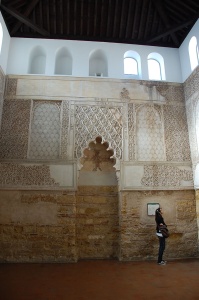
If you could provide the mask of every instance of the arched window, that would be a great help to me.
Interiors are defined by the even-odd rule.
[[[195,36],[193,36],[190,41],[189,44],[189,54],[191,69],[192,71],[198,66],[199,62],[199,53],[198,49],[197,40]]]
[[[126,57],[125,59],[124,57],[124,74],[127,75],[138,75],[138,65],[136,59],[130,57]]]
[[[0,54],[1,52],[2,45],[3,37],[3,29],[1,23],[0,24]]]
[[[135,79],[141,78],[141,62],[140,55],[136,52],[132,50],[128,50],[130,51],[126,51],[124,55],[124,75],[126,79],[126,77],[133,78],[137,78]]]
[[[149,79],[152,80],[164,80],[166,79],[165,74],[165,70],[163,57],[160,54],[156,53],[152,53],[148,55],[148,69]]]
[[[162,80],[161,72],[161,68],[159,62],[157,60],[153,59],[148,59],[148,65],[149,79],[152,80]]]

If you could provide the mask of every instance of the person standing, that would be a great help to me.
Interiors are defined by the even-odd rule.
[[[165,265],[166,263],[167,262],[163,260],[163,255],[165,248],[165,238],[159,230],[159,226],[162,225],[166,225],[164,221],[163,215],[162,208],[157,208],[155,212],[156,230],[156,235],[158,236],[159,242],[159,246],[158,259],[157,263],[160,265]]]

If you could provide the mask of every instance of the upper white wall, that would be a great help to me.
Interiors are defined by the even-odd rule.
[[[11,39],[6,26],[3,18],[1,12],[0,15],[0,22],[2,26],[3,32],[3,38],[1,51],[0,56],[0,65],[4,73],[6,74],[7,64],[9,51],[10,41]]]
[[[144,80],[148,80],[147,56],[152,52],[157,52],[164,58],[166,78],[166,81],[175,82],[182,82],[181,68],[178,49],[146,46],[126,44],[107,43],[97,42],[76,41],[60,40],[36,39],[12,38],[10,45],[9,57],[7,69],[7,74],[18,74],[23,75],[28,74],[29,60],[30,54],[32,49],[37,46],[42,46],[46,55],[46,66],[45,75],[49,76],[54,75],[56,53],[63,47],[67,48],[72,55],[73,64],[72,69],[72,76],[83,77],[89,77],[89,56],[96,50],[102,50],[106,55],[108,63],[108,77],[122,79],[126,78],[124,74],[124,68],[123,61],[125,51],[132,50],[138,52],[141,58],[141,65],[142,75],[140,79]]]
[[[182,74],[182,78],[183,82],[189,77],[192,72],[191,67],[189,56],[189,43],[192,36],[195,36],[197,39],[198,45],[199,47],[199,18],[193,27],[182,44],[179,49],[179,53],[181,64]]]

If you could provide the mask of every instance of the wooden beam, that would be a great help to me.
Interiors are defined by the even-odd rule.
[[[162,1],[156,0],[152,0],[154,5],[158,12],[164,24],[167,29],[170,28],[170,23],[166,13],[165,14],[165,10],[164,10]],[[179,46],[179,42],[177,36],[176,37],[175,33],[171,32],[170,34],[173,41],[176,46]]]
[[[151,43],[158,40],[159,39],[166,36],[171,34],[191,24],[195,21],[197,20],[198,16],[196,16],[194,17],[188,21],[187,21],[175,26],[176,27],[172,27],[166,31],[163,32],[153,37],[148,40],[147,39],[147,43]]]
[[[23,14],[26,17],[28,17],[36,5],[40,0],[33,0],[35,1],[31,1],[29,5],[27,7]],[[11,31],[11,36],[15,34],[20,27],[22,23],[23,22],[18,21],[14,28]]]
[[[7,7],[2,4],[0,6],[1,10],[2,9],[17,19],[21,22],[23,23],[34,30],[40,33],[41,35],[46,36],[50,36],[50,33],[45,30],[46,29],[41,28],[33,23],[27,18],[23,15],[14,9],[10,7]]]

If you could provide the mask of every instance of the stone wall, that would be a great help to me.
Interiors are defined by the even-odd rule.
[[[76,232],[76,196],[72,193],[65,194],[61,193],[45,192],[33,192],[11,191],[1,191],[0,194],[0,244],[0,262],[72,262],[77,261]]]
[[[79,259],[100,258],[119,258],[119,232],[118,199],[118,190],[116,186],[99,187],[95,186],[88,186],[86,187],[79,187],[77,194],[77,239],[78,257]]]
[[[3,109],[0,137],[0,254],[0,261],[25,262],[74,262],[80,259],[115,258],[122,260],[156,259],[158,243],[155,233],[154,216],[148,215],[148,204],[158,204],[163,207],[171,235],[167,243],[167,257],[172,258],[197,256],[197,203],[195,199],[194,184],[183,85],[174,83],[111,79],[105,78],[87,78],[31,76],[8,76]]]
[[[158,240],[156,234],[154,216],[147,215],[147,203],[159,203],[162,208],[163,208],[164,218],[170,232],[170,236],[166,241],[166,246],[165,257],[171,259],[175,258],[194,257],[198,255],[197,238],[196,205],[195,200],[195,195],[194,191],[131,191],[121,193],[120,229],[121,231],[120,260],[132,260],[153,259],[157,256],[158,248]]]

